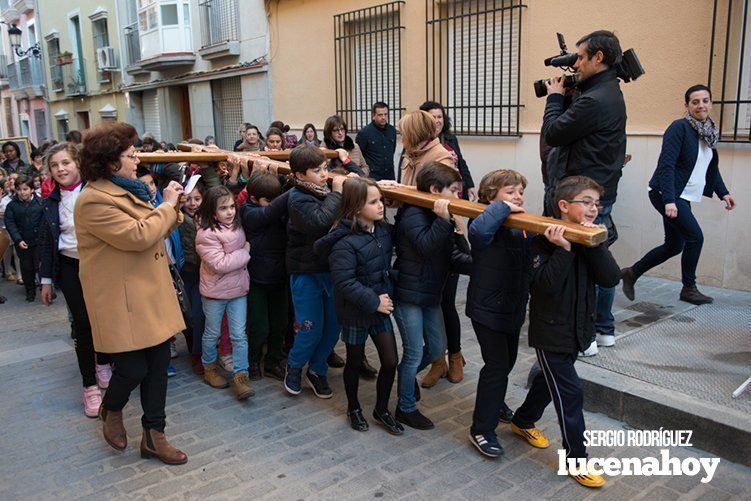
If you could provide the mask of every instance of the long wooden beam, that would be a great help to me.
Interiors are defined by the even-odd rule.
[[[504,226],[536,233],[543,233],[547,227],[554,225],[562,225],[566,227],[564,237],[571,242],[591,247],[596,246],[607,240],[607,230],[602,227],[589,228],[580,225],[529,213],[511,213],[505,221]],[[203,162],[212,162],[225,161],[228,155],[226,151],[219,150],[214,152],[137,153],[143,163],[188,161]],[[444,197],[418,191],[412,187],[401,186],[388,188],[381,187],[385,196],[393,200],[427,208],[432,208],[436,200]],[[246,152],[237,154],[247,159],[249,167],[256,162],[275,166],[279,174],[287,174],[291,172],[289,165],[281,160],[289,159],[289,150],[278,152]],[[473,218],[482,213],[487,206],[483,204],[459,199],[450,199],[449,210],[454,215]],[[329,173],[330,179],[341,174]],[[269,153],[275,153],[274,159],[270,158]],[[335,156],[337,152],[328,150]]]

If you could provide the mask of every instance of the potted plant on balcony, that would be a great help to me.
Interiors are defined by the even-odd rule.
[[[67,51],[66,51],[59,54],[58,55],[56,59],[58,65],[64,65],[71,64],[72,62],[73,56],[71,52]]]

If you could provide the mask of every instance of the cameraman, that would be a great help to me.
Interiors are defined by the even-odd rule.
[[[624,164],[626,148],[626,108],[618,80],[616,66],[620,62],[622,53],[618,38],[611,31],[599,30],[585,36],[577,42],[578,58],[574,66],[577,73],[576,89],[580,94],[566,110],[564,103],[564,87],[562,78],[552,78],[547,85],[548,94],[542,129],[543,140],[553,148],[548,160],[549,181],[554,189],[560,179],[573,175],[583,175],[591,178],[604,187],[605,192],[602,198],[597,223],[605,225],[608,231],[608,245],[612,245],[617,238],[617,231],[611,217],[611,211],[617,195],[617,186]],[[596,328],[596,340],[593,332],[592,345],[584,352],[585,356],[596,355],[598,346],[614,346],[614,319],[611,311],[616,289],[597,287]]]

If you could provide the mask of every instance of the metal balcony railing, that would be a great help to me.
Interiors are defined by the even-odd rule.
[[[205,47],[224,42],[239,40],[238,27],[238,21],[239,13],[237,0],[200,0],[199,4],[201,23],[202,47]]]
[[[8,79],[8,60],[6,55],[2,54],[1,56],[0,54],[0,79]]]
[[[124,31],[126,50],[126,58],[127,56],[126,66],[130,66],[138,63],[141,59],[140,41],[139,40],[138,24],[137,22],[125,27]]]
[[[34,57],[28,57],[6,66],[8,73],[9,85],[11,89],[35,86],[42,86],[44,83],[44,79],[40,60]]]
[[[65,86],[63,78],[63,65],[55,64],[50,67],[51,79],[50,83],[52,91],[56,92],[60,92],[64,90]]]
[[[85,60],[81,59],[73,59],[71,63],[69,64],[62,65],[61,69],[65,95],[68,96],[76,96],[85,95],[87,90],[86,85],[86,81],[84,69],[85,65]]]

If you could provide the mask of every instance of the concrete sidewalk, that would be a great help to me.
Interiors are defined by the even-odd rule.
[[[741,499],[751,499],[751,469],[722,459],[712,482],[703,485],[697,476],[611,477],[603,490],[591,491],[556,473],[560,434],[553,409],[548,408],[539,426],[552,442],[548,450],[533,449],[502,425],[497,430],[507,454],[498,460],[486,460],[471,447],[467,440],[481,358],[469,321],[463,317],[463,351],[467,360],[465,381],[454,385],[442,380],[434,389],[424,390],[420,407],[436,424],[435,430],[420,432],[410,429],[401,437],[390,436],[372,422],[367,434],[351,431],[345,417],[346,404],[340,370],[329,371],[334,397],[327,401],[316,399],[308,388],[296,399],[285,394],[279,382],[268,378],[256,384],[257,395],[244,403],[235,402],[230,391],[211,389],[191,373],[183,341],[179,339],[180,357],[174,361],[179,375],[169,380],[166,432],[175,445],[184,449],[191,458],[185,466],[167,467],[154,460],[142,460],[138,453],[140,414],[137,391],[124,413],[130,446],[120,455],[103,443],[100,423],[82,415],[80,378],[70,338],[65,307],[60,299],[51,308],[24,302],[22,287],[2,282],[0,291],[9,301],[0,307],[0,415],[4,432],[0,437],[0,499],[191,499],[198,498],[231,499],[370,499],[374,498],[453,499]],[[514,408],[524,400],[526,376],[534,358],[523,336],[519,361],[513,372],[506,402]],[[592,457],[659,457],[658,447],[590,447]],[[601,414],[585,412],[588,430],[624,430],[630,426]],[[363,380],[359,395],[368,419],[375,400],[375,383]],[[679,458],[716,456],[695,448],[672,448],[669,453]],[[463,313],[465,280],[458,295],[459,311]],[[371,361],[377,360],[369,344]]]

